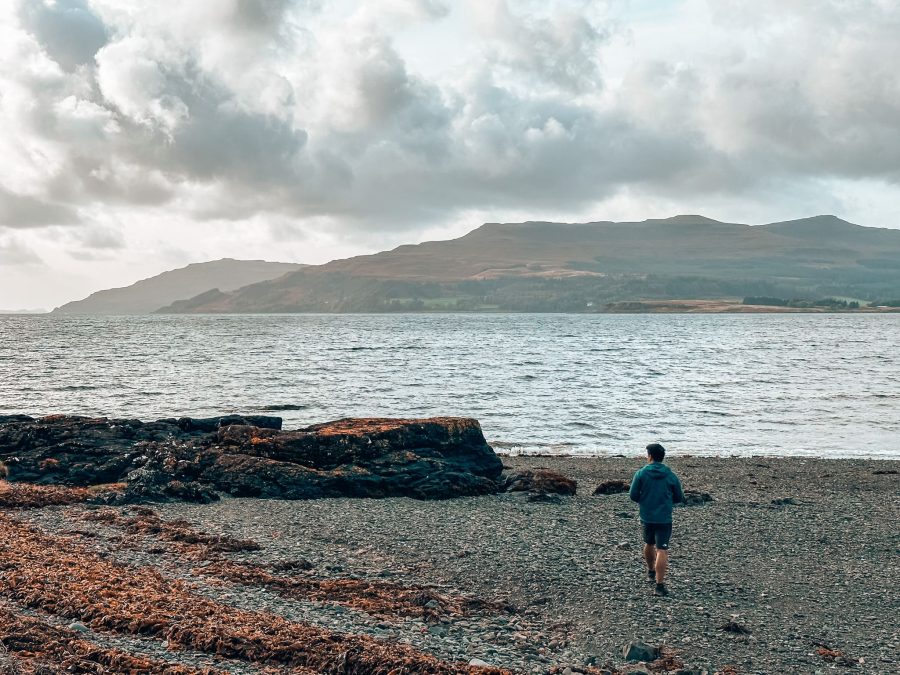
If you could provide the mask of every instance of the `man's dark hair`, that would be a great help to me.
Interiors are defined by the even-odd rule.
[[[657,443],[652,443],[646,446],[647,454],[656,462],[662,462],[664,459],[666,453],[665,449],[661,444]]]

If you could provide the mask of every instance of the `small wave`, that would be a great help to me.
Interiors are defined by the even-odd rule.
[[[737,417],[737,414],[728,412],[711,410],[704,410],[700,409],[702,410],[691,411],[698,414],[715,416],[722,417]]]
[[[273,404],[271,405],[258,407],[254,410],[265,412],[300,411],[309,408],[309,405],[295,404]]]

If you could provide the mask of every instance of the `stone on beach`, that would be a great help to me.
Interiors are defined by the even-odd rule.
[[[0,419],[0,458],[8,463],[12,481],[83,486],[129,481],[122,501],[180,500],[206,502],[216,499],[215,491],[237,496],[300,499],[323,497],[380,497],[401,496],[428,499],[497,492],[503,464],[486,442],[477,420],[462,418],[403,419],[346,419],[293,431],[280,431],[281,418],[232,416],[200,419],[184,418],[145,423],[135,420],[58,416],[35,419],[18,416]]]
[[[655,659],[659,656],[660,650],[640,640],[632,640],[622,648],[622,653],[624,658],[628,661],[651,661]]]
[[[699,506],[709,502],[713,501],[712,496],[708,493],[696,491],[686,490],[684,492],[684,497],[683,506]]]
[[[595,495],[610,495],[614,494],[627,493],[630,488],[630,484],[623,480],[609,480],[601,483],[596,487],[593,493]]]
[[[517,471],[507,476],[504,487],[505,492],[524,492],[566,495],[576,495],[577,482],[549,469],[538,468],[533,469]]]

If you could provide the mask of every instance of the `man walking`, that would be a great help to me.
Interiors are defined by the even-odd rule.
[[[646,447],[649,462],[634,475],[630,489],[630,498],[640,504],[640,519],[642,524],[644,545],[643,554],[648,570],[648,580],[656,582],[655,595],[667,596],[668,592],[664,582],[668,567],[668,547],[672,529],[672,518],[673,504],[683,502],[684,496],[679,479],[663,462],[665,455],[665,448],[656,442]]]

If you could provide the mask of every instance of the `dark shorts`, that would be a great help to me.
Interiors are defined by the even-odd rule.
[[[643,537],[644,543],[653,545],[657,548],[664,550],[668,549],[669,542],[672,532],[672,523],[662,524],[646,523],[642,522]]]

